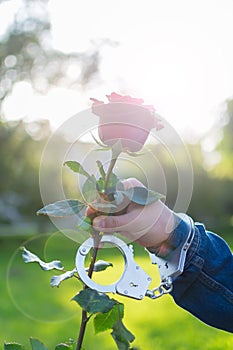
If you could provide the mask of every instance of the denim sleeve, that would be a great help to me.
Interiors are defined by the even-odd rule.
[[[194,238],[187,254],[185,265],[183,273],[174,280],[173,287],[171,294],[177,304],[191,313],[202,321],[209,325],[229,332],[233,332],[233,255],[228,245],[222,238],[215,234],[206,230],[203,224],[195,223],[195,229]],[[174,246],[180,245],[187,235],[190,229],[185,221],[181,220],[172,235],[170,243]]]

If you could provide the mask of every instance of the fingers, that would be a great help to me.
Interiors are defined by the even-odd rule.
[[[124,179],[121,183],[123,184],[125,190],[127,190],[134,187],[145,187],[140,181],[135,178],[129,178],[125,180]],[[128,205],[129,205],[130,201],[128,198],[124,198],[123,204],[122,202],[120,206],[119,204],[118,212],[114,213],[119,215],[122,214],[122,211],[126,210]],[[96,212],[91,206],[89,206],[86,208],[85,215],[87,216],[91,216],[93,217]]]
[[[135,204],[131,203],[127,198],[126,203],[125,201],[119,206],[119,210],[118,215],[111,216],[113,215],[106,216],[102,215],[93,218],[93,223],[92,221],[93,226],[96,230],[103,231],[107,233],[124,232],[132,230],[133,223],[137,216],[140,215],[141,209],[138,213],[134,211]],[[135,178],[129,178],[122,181],[125,190],[135,187],[145,187],[140,181]],[[91,207],[86,208],[86,216],[91,216],[95,213]],[[131,210],[127,210],[128,206],[130,206]]]
[[[121,232],[126,231],[129,229],[129,225],[131,217],[130,213],[125,214],[116,216],[102,216],[96,217],[93,221],[93,226],[96,230],[103,231],[108,233]]]

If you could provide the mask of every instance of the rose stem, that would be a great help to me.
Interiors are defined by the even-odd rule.
[[[108,169],[106,175],[105,179],[104,192],[106,192],[108,183],[110,178],[110,176],[115,165],[118,157],[121,152],[122,151],[116,151],[116,149],[114,153],[114,148],[112,151],[112,156],[110,164]]]
[[[94,237],[94,246],[92,254],[91,260],[88,271],[88,277],[91,278],[93,273],[94,267],[96,260],[99,247],[99,245],[101,238],[100,233],[96,233]],[[82,316],[80,329],[77,344],[76,350],[81,350],[82,345],[85,332],[86,326],[88,319],[87,313],[83,308],[82,310]],[[118,157],[121,152],[122,151],[117,151],[113,149],[112,150],[112,156],[110,164],[106,174],[105,180],[104,191],[106,192],[107,187],[110,177],[110,176],[115,165]],[[85,286],[84,289],[85,289],[89,287]]]
[[[99,247],[99,245],[101,238],[100,233],[96,233],[94,237],[94,245],[90,263],[88,271],[88,277],[91,278],[93,273],[94,267],[96,260]],[[80,328],[79,333],[76,350],[81,350],[82,345],[83,341],[88,318],[86,310],[82,309],[82,315],[81,324]],[[88,288],[85,284],[84,289]]]

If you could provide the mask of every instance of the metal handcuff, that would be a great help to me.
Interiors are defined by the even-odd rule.
[[[190,229],[187,238],[183,244],[175,249],[166,259],[159,257],[152,253],[148,252],[150,256],[152,264],[157,264],[161,278],[161,282],[159,286],[151,290],[147,289],[153,279],[135,262],[132,245],[127,245],[124,241],[113,235],[108,235],[104,234],[101,239],[101,243],[109,243],[119,249],[124,258],[125,268],[123,273],[119,280],[114,283],[107,285],[102,285],[95,282],[88,275],[85,266],[85,260],[88,253],[94,246],[94,239],[91,237],[86,240],[79,248],[76,255],[76,269],[82,282],[86,284],[88,287],[103,293],[116,293],[128,297],[138,299],[142,299],[146,296],[152,299],[158,298],[165,294],[170,293],[173,287],[173,280],[183,272],[187,252],[192,242],[194,235],[194,224],[191,218],[186,216],[182,219],[189,223]]]

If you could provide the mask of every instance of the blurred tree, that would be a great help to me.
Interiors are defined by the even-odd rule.
[[[80,88],[85,86],[97,77],[99,68],[101,47],[106,44],[109,45],[116,44],[105,38],[98,43],[92,43],[92,47],[86,52],[65,54],[52,48],[50,34],[50,28],[49,15],[47,9],[47,4],[48,0],[22,0],[22,5],[15,15],[14,21],[8,27],[4,35],[0,39],[0,74],[1,78],[0,85],[0,101],[4,99],[11,91],[15,83],[23,80],[29,81],[36,90],[44,94],[51,85],[59,85],[66,86],[70,88]],[[6,1],[0,1],[0,8],[1,4]]]
[[[35,212],[44,206],[40,193],[39,175],[41,156],[44,148],[51,133],[49,122],[45,120],[27,123],[21,120],[16,122],[0,122],[0,157],[1,161],[0,174],[0,225],[7,225],[16,226],[18,231],[20,226],[27,226],[31,233],[36,233],[31,227],[37,228],[40,232],[45,232],[51,225],[50,220],[46,217],[37,217]],[[57,169],[58,162],[64,157],[64,147],[67,148],[70,143],[60,133],[53,136],[53,147],[46,150],[46,163],[43,163],[43,174],[47,174],[42,178],[48,182],[46,193],[52,203],[53,202],[61,199],[57,184],[62,181],[62,190],[66,193],[70,191],[72,199],[77,196],[77,179],[71,180],[70,172],[64,169],[61,179],[61,174]],[[0,237],[3,230],[1,226]]]
[[[203,222],[207,228],[215,230],[220,227],[222,227],[229,223],[229,214],[226,214],[224,207],[225,196],[222,193],[224,185],[221,179],[216,178],[212,176],[210,172],[207,171],[205,167],[205,163],[203,155],[203,151],[200,144],[187,145],[192,160],[194,176],[194,183],[192,197],[189,208],[188,207],[188,212],[196,221]]]
[[[220,216],[226,224],[233,226],[233,99],[226,100],[226,112],[224,117],[225,121],[224,125],[222,128],[222,137],[215,150],[221,155],[219,163],[215,166],[212,172],[213,177],[220,180],[220,189],[219,197],[216,199],[221,207]]]
[[[13,224],[22,222],[31,218],[35,219],[35,212],[41,205],[39,186],[39,167],[41,152],[46,139],[50,132],[49,122],[45,121],[41,121],[30,123],[25,123],[22,121],[7,123],[0,122],[0,157],[1,161],[0,182],[0,222],[6,224]]]
[[[187,212],[196,221],[203,222],[207,228],[220,233],[222,228],[229,228],[232,224],[233,202],[233,187],[232,180],[225,178],[221,178],[213,176],[212,172],[208,171],[205,166],[205,162],[202,148],[200,143],[194,144],[186,144],[187,149],[191,159],[194,177],[192,195],[190,203]],[[140,172],[136,175],[145,185],[147,181],[155,186],[151,189],[164,193],[159,187],[161,181],[159,176],[162,170],[166,184],[166,204],[173,209],[177,198],[178,191],[186,191],[186,184],[178,182],[177,164],[179,164],[179,171],[182,171],[183,175],[190,176],[189,170],[185,161],[182,150],[176,152],[177,158],[174,160],[163,146],[159,145],[154,146],[150,145],[151,152],[156,155],[156,159],[159,167],[156,169],[156,162],[153,162],[150,154],[137,158],[134,162],[139,164],[138,169],[147,169],[147,178]],[[130,165],[121,169],[118,165],[118,169],[122,171],[123,177],[128,177],[132,176],[132,170],[135,175],[135,168],[131,169]],[[174,150],[177,145],[169,145]]]
[[[216,177],[222,178],[226,178],[230,180],[233,180],[233,100],[227,100],[226,105],[225,124],[222,129],[222,138],[216,148],[221,157],[221,158],[219,162],[214,169],[213,172]]]
[[[80,89],[86,86],[98,77],[98,72],[100,60],[100,52],[103,45],[116,45],[108,39],[101,40],[97,43],[92,43],[88,51],[79,53],[75,52],[67,54],[54,49],[51,43],[49,14],[47,10],[48,0],[21,0],[20,8],[15,12],[14,20],[10,22],[4,33],[0,37],[0,108],[2,102],[12,90],[16,82],[23,81],[28,81],[37,92],[46,93],[50,87],[62,85],[69,88]],[[2,115],[0,113],[0,157],[1,161],[0,180],[0,223],[12,224],[30,220],[36,221],[35,213],[42,205],[39,188],[39,167],[42,150],[50,130],[48,122],[42,121],[31,123],[26,123],[22,121],[14,122],[1,122]],[[51,154],[51,165],[48,171],[50,179],[60,175],[53,173],[53,158]],[[8,4],[13,0],[0,0],[0,7]],[[53,189],[53,182],[51,182],[50,191],[56,197],[56,189]],[[59,151],[59,139],[57,141],[56,153]],[[43,221],[41,217],[38,221],[39,226]]]

